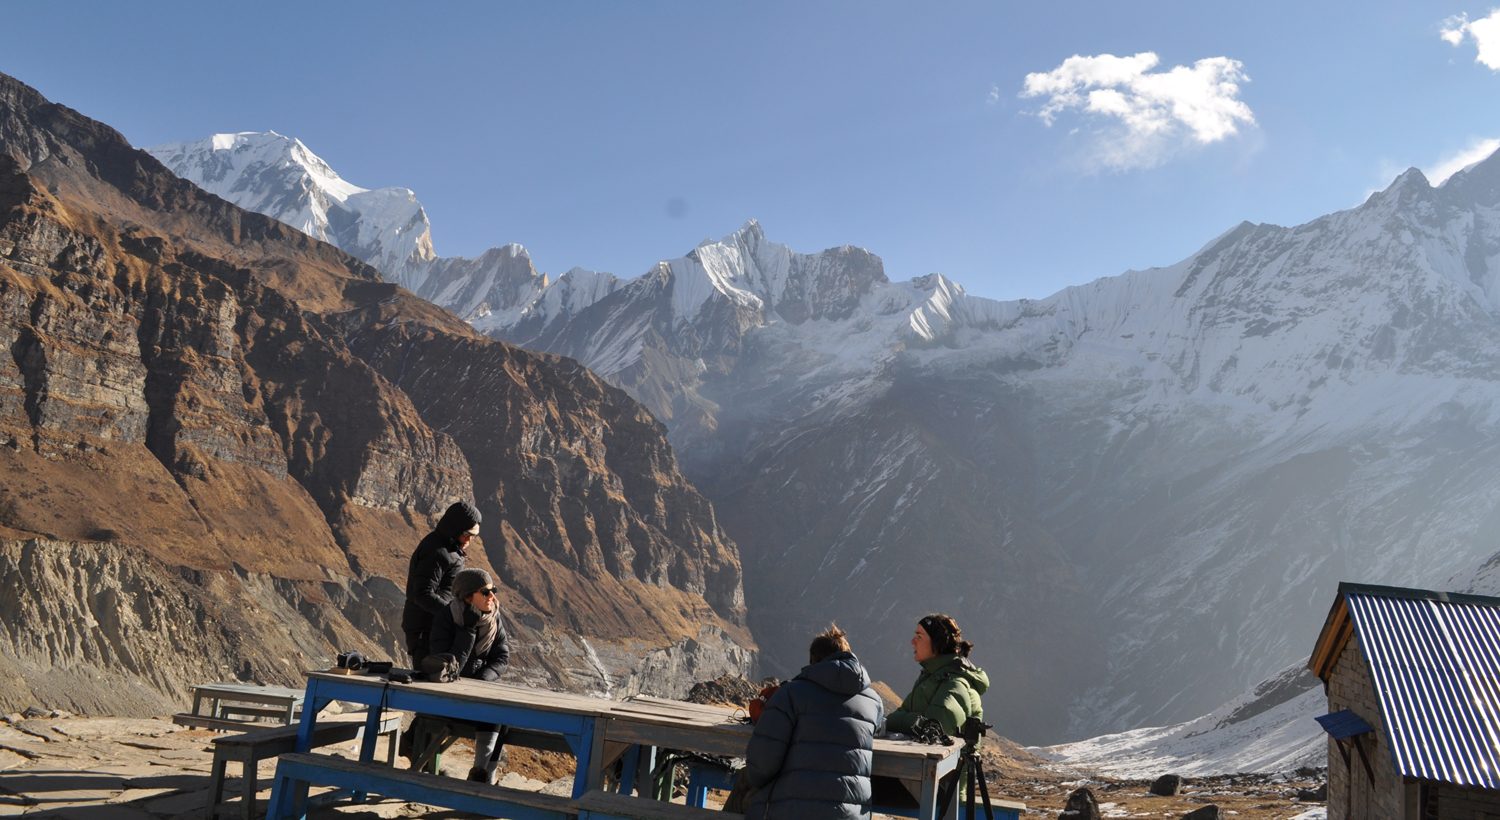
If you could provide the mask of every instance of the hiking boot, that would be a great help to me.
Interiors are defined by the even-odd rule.
[[[468,781],[490,784],[491,780],[490,774],[483,768],[476,767],[470,769],[467,778]]]

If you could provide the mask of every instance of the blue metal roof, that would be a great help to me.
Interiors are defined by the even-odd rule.
[[[1342,588],[1362,651],[1369,663],[1396,769],[1403,777],[1485,788],[1500,788],[1500,600],[1420,591],[1346,585]]]
[[[1372,732],[1373,728],[1362,718],[1351,710],[1347,709],[1314,718],[1332,738],[1339,740]]]

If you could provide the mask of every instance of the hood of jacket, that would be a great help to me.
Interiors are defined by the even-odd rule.
[[[923,669],[930,673],[941,673],[962,677],[978,695],[982,695],[987,691],[989,684],[988,677],[984,670],[976,666],[966,658],[955,654],[936,656],[920,663]]]
[[[842,652],[831,656],[817,663],[805,666],[797,676],[797,679],[808,680],[834,693],[847,696],[858,694],[869,686],[870,680],[868,674],[856,656],[848,652]]]
[[[447,508],[435,527],[435,531],[454,540],[462,533],[481,522],[482,517],[479,511],[471,502],[461,501],[453,504]]]

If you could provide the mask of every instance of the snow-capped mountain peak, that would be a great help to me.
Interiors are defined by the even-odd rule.
[[[267,214],[312,236],[337,245],[377,267],[412,290],[421,284],[410,276],[435,258],[427,215],[411,190],[399,187],[367,189],[344,180],[331,166],[296,139],[270,131],[217,134],[194,142],[161,145],[148,150],[175,173],[240,206]]]

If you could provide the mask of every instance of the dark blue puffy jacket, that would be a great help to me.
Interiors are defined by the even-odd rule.
[[[871,815],[872,740],[884,724],[884,707],[859,660],[852,653],[840,653],[806,667],[772,696],[756,725],[747,752],[747,777],[753,789],[746,811],[747,820],[807,820],[867,818]]]

